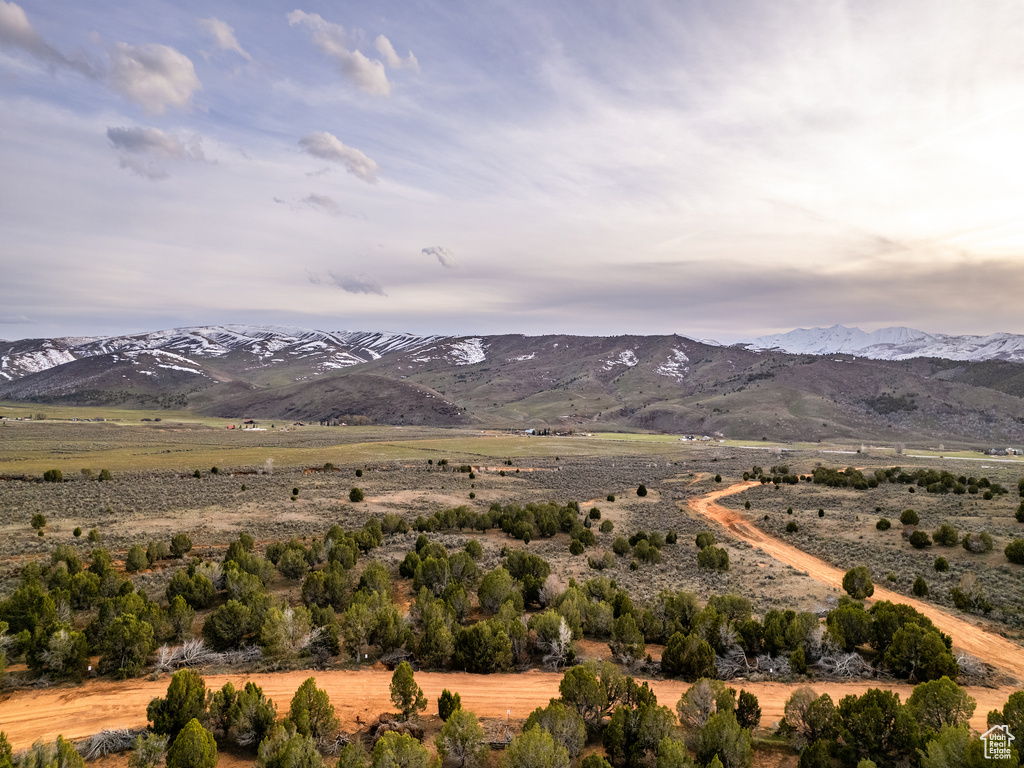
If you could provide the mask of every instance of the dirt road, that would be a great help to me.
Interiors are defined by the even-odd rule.
[[[0,726],[17,750],[28,746],[38,738],[53,740],[59,733],[68,738],[81,738],[108,728],[145,726],[147,704],[153,697],[165,694],[169,677],[158,680],[90,681],[81,686],[7,694],[0,698]],[[229,680],[238,688],[250,680],[262,686],[266,694],[277,703],[280,717],[285,715],[295,689],[312,674],[329,695],[345,730],[352,731],[358,727],[357,716],[364,722],[393,709],[389,696],[390,672],[374,668],[353,671],[299,672],[207,676],[207,687],[219,687]],[[522,718],[557,695],[561,674],[533,671],[515,675],[473,675],[465,673],[417,673],[416,678],[431,702],[427,712],[436,712],[436,698],[444,687],[461,694],[463,706],[481,716]],[[694,511],[726,527],[735,536],[824,583],[841,588],[842,571],[759,530],[740,513],[723,508],[716,500],[751,487],[755,483],[740,483],[689,502]],[[1024,648],[928,604],[876,587],[874,597],[908,603],[929,617],[945,632],[952,634],[956,646],[1018,677],[1024,677]],[[777,683],[734,684],[758,695],[765,727],[781,718],[785,701],[797,686]],[[979,702],[971,726],[984,731],[987,711],[1002,707],[1014,687],[966,689]],[[888,685],[868,681],[864,682],[815,684],[818,693],[829,693],[835,701],[849,694],[860,694],[872,686],[894,690],[905,700],[913,689],[910,685]],[[660,702],[672,707],[688,685],[679,681],[651,681]]]
[[[740,512],[728,509],[716,502],[723,497],[740,493],[760,484],[757,480],[733,485],[689,501],[690,508],[706,518],[722,525],[734,536],[761,550],[770,557],[807,573],[816,580],[842,590],[843,571],[757,528],[749,518]],[[986,662],[1019,679],[1024,679],[1024,648],[996,634],[988,629],[952,615],[933,605],[886,589],[876,584],[872,600],[888,600],[909,605],[932,620],[941,631],[952,636],[955,647]]]
[[[5,730],[15,750],[27,747],[38,738],[53,740],[59,734],[76,740],[109,728],[146,726],[146,706],[153,697],[165,695],[169,677],[158,680],[88,681],[82,686],[9,694],[0,699],[0,730]],[[230,680],[237,688],[252,680],[277,704],[279,717],[286,715],[293,692],[312,674],[329,695],[344,730],[351,732],[358,728],[357,715],[363,723],[383,712],[395,711],[390,699],[389,688],[392,672],[373,668],[353,671],[295,672],[205,677],[207,687],[219,687]],[[428,697],[429,705],[424,717],[436,716],[436,699],[444,688],[460,693],[463,707],[482,717],[526,718],[532,710],[557,696],[561,673],[532,671],[521,674],[478,675],[463,673],[416,673],[416,680]],[[785,701],[798,686],[779,683],[732,683],[757,695],[762,709],[762,725],[768,727],[782,717]],[[979,702],[971,726],[984,731],[987,711],[1002,707],[1014,688],[975,688],[966,689]],[[812,687],[820,693],[828,693],[837,702],[847,694],[859,695],[871,687],[882,687],[897,691],[904,702],[913,689],[910,685],[886,685],[858,682],[817,684]],[[660,703],[673,707],[688,686],[682,681],[651,681]]]

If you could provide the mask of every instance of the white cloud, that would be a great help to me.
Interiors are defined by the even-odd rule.
[[[205,156],[201,143],[201,138],[197,133],[187,142],[183,142],[176,136],[152,127],[144,128],[108,127],[107,136],[113,148],[117,150],[121,168],[131,170],[139,175],[152,180],[161,180],[169,177],[164,162],[169,161],[190,160],[205,162]]]
[[[111,55],[110,83],[114,90],[126,98],[141,105],[148,114],[163,114],[168,105],[184,110],[191,109],[194,92],[203,89],[190,59],[175,49],[161,44],[148,44],[133,46],[118,42]]]
[[[333,135],[327,132],[317,132],[301,138],[298,143],[308,154],[323,159],[343,164],[349,173],[370,184],[377,183],[378,164],[359,150],[346,145]]]
[[[379,53],[383,56],[384,60],[388,66],[394,69],[408,68],[418,71],[419,67],[418,61],[411,50],[404,59],[398,55],[389,39],[383,35],[379,35],[375,41],[375,45]]]
[[[33,321],[27,316],[22,314],[20,315],[0,315],[0,325],[18,325],[29,324]]]
[[[47,56],[52,49],[38,34],[29,21],[23,9],[18,4],[0,1],[0,41],[7,45],[20,48],[40,57]]]
[[[97,77],[97,68],[82,58],[69,58],[45,41],[33,27],[23,9],[15,3],[0,0],[0,45],[22,50],[51,67],[69,68],[90,77]]]
[[[334,284],[338,287],[347,292],[355,294],[373,294],[382,296],[386,295],[381,285],[377,279],[366,273],[361,273],[354,275],[340,275],[330,272],[329,274]]]
[[[233,28],[225,22],[219,19],[211,17],[212,18],[196,20],[200,29],[209,36],[220,49],[235,52],[250,62],[254,59],[248,52],[244,50],[238,41]]]
[[[386,96],[390,94],[391,85],[387,78],[383,63],[378,60],[370,59],[357,50],[350,50],[347,36],[342,26],[327,21],[317,14],[309,14],[299,10],[295,10],[286,15],[290,25],[302,25],[311,29],[313,42],[321,51],[335,60],[342,74],[349,79],[359,88],[373,94]]]
[[[458,267],[458,263],[453,253],[447,248],[439,246],[430,246],[422,249],[422,253],[429,256],[435,256],[442,266],[449,269],[453,269]]]

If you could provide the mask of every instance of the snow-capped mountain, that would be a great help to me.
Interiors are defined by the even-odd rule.
[[[633,428],[689,434],[759,437],[771,434],[787,440],[849,438],[891,441],[958,436],[974,444],[1017,445],[1024,441],[1024,387],[1017,364],[1024,363],[1024,335],[948,336],[890,327],[872,333],[845,327],[802,329],[731,346],[711,345],[678,335],[648,336],[501,335],[437,336],[260,326],[216,325],[107,337],[0,341],[0,401],[192,411],[211,416],[331,423],[365,423],[418,426],[491,425],[503,427]],[[775,405],[795,397],[814,407],[795,410]],[[1014,362],[996,365],[973,362],[994,359]],[[786,359],[782,351],[804,355]]]
[[[74,351],[74,345],[66,343],[66,340],[35,339],[10,342],[0,342],[0,380],[9,381],[72,361],[78,358]]]
[[[742,344],[754,350],[767,350],[774,349],[796,354],[849,354],[873,359],[896,360],[924,357],[931,357],[974,362],[983,360],[998,359],[1013,362],[1024,362],[1024,336],[999,332],[986,336],[932,334],[904,327],[883,328],[870,333],[857,328],[849,328],[838,324],[827,328],[798,329],[785,333],[758,337]]]
[[[82,366],[85,360],[93,360],[88,376],[95,377],[111,364],[129,363],[132,368],[117,375],[130,378],[132,370],[150,377],[154,385],[171,370],[199,374],[212,381],[243,380],[267,383],[276,370],[295,381],[387,358],[402,362],[404,375],[427,366],[469,366],[488,360],[492,350],[501,355],[508,338],[518,339],[514,358],[519,361],[533,360],[541,351],[537,337],[425,336],[403,333],[321,330],[282,326],[218,325],[182,328],[110,337],[77,337],[0,341],[0,385],[67,365]],[[1024,336],[1006,333],[978,336],[932,334],[905,327],[885,328],[871,332],[835,325],[829,328],[796,329],[787,333],[759,337],[739,344],[753,351],[773,350],[812,355],[845,354],[883,360],[935,357],[970,362],[994,359],[1024,363]],[[602,372],[629,370],[639,363],[636,349],[615,347],[599,360]],[[658,373],[680,380],[688,369],[687,356],[673,351],[659,363]],[[714,342],[702,341],[703,345],[721,346]],[[498,339],[507,339],[495,348]]]
[[[372,361],[395,351],[412,351],[444,341],[444,337],[374,332],[344,331],[331,332],[291,327],[225,325],[184,328],[121,336],[80,338],[34,339],[0,343],[0,381],[11,381],[61,365],[85,358],[119,354],[131,356],[141,352],[160,352],[191,361],[223,361],[230,357],[242,358],[248,366],[269,366],[287,361],[302,361],[315,371],[323,372]]]

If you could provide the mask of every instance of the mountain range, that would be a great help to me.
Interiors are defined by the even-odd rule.
[[[884,360],[901,360],[924,357],[963,361],[1003,360],[1024,363],[1024,335],[997,333],[985,336],[932,334],[905,327],[887,327],[869,333],[857,328],[849,328],[837,324],[827,328],[798,329],[781,334],[762,336],[743,343],[751,349],[760,350],[774,349],[797,354],[832,354],[843,353]]]
[[[307,422],[548,427],[555,430],[644,429],[734,437],[803,440],[840,439],[902,441],[948,438],[979,445],[1024,443],[1024,337],[1001,334],[989,337],[940,336],[907,329],[886,329],[872,333],[840,327],[794,331],[730,346],[673,335],[604,337],[495,335],[460,337],[227,325],[186,328],[113,337],[43,339],[0,342],[0,399],[85,405],[111,404],[182,409],[231,418],[276,418]]]

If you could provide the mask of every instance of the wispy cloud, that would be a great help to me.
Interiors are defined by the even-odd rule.
[[[341,208],[337,202],[330,196],[316,193],[311,193],[301,199],[300,202],[314,208],[320,209],[338,216],[341,212]]]
[[[329,275],[336,286],[349,293],[358,294],[370,294],[382,296],[387,296],[378,280],[372,276],[366,273],[352,274],[336,274],[330,271]]]
[[[29,324],[33,322],[28,316],[21,314],[23,315],[0,315],[0,325],[20,325]]]
[[[439,263],[444,267],[448,269],[453,269],[458,267],[458,262],[452,252],[447,248],[439,246],[432,246],[421,249],[421,252],[426,255],[436,257]]]
[[[121,167],[151,180],[161,180],[169,177],[164,162],[170,160],[192,160],[202,162],[206,160],[202,145],[202,139],[197,133],[186,142],[182,142],[176,135],[166,133],[154,127],[109,127],[106,134],[111,145],[118,153]]]
[[[846,0],[788,0],[782,3],[640,2],[624,15],[618,3],[444,3],[351,3],[282,7],[225,0],[200,12],[182,3],[119,4],[115,14],[93,3],[0,0],[0,223],[7,266],[2,314],[34,318],[17,332],[50,333],[59,315],[66,334],[94,332],[97,321],[138,328],[155,315],[180,323],[266,310],[285,322],[345,322],[413,330],[627,332],[666,330],[738,338],[800,326],[883,322],[946,332],[1024,331],[1019,302],[1024,265],[1024,105],[1024,4],[1016,0],[935,4],[933,0],[851,4]],[[281,258],[302,245],[294,281],[280,281]],[[197,172],[202,155],[222,162],[215,172]],[[246,291],[236,291],[239,264],[246,264]],[[87,276],[69,267],[85,259],[94,265]],[[307,283],[306,264],[319,273],[320,288]]]
[[[386,64],[393,69],[401,69],[406,68],[419,71],[419,64],[414,54],[410,50],[405,58],[400,57],[395,50],[390,40],[385,35],[379,35],[375,41],[375,46],[380,54],[382,55]]]
[[[193,105],[193,96],[202,86],[188,57],[171,47],[155,43],[133,46],[118,42],[111,54],[110,85],[119,93],[127,99],[140,105],[149,114],[161,115],[169,105],[182,110],[190,110]]]
[[[0,45],[23,51],[50,67],[73,70],[89,77],[99,77],[101,73],[98,67],[83,57],[69,57],[44,40],[31,24],[23,8],[15,3],[0,0]]]
[[[378,60],[370,59],[358,50],[351,49],[345,29],[341,25],[329,22],[319,15],[307,13],[301,10],[294,10],[286,16],[291,26],[300,25],[311,30],[313,43],[325,54],[334,59],[342,74],[359,88],[372,94],[388,96],[391,91],[391,85],[387,77],[383,63]]]
[[[342,164],[349,173],[370,184],[377,183],[378,164],[359,150],[346,145],[333,135],[327,132],[317,132],[301,138],[298,143],[306,153],[319,158]]]
[[[236,53],[252,63],[253,58],[247,51],[243,49],[236,37],[234,29],[227,23],[219,19],[212,17],[197,20],[199,27],[214,43],[219,49]]]

